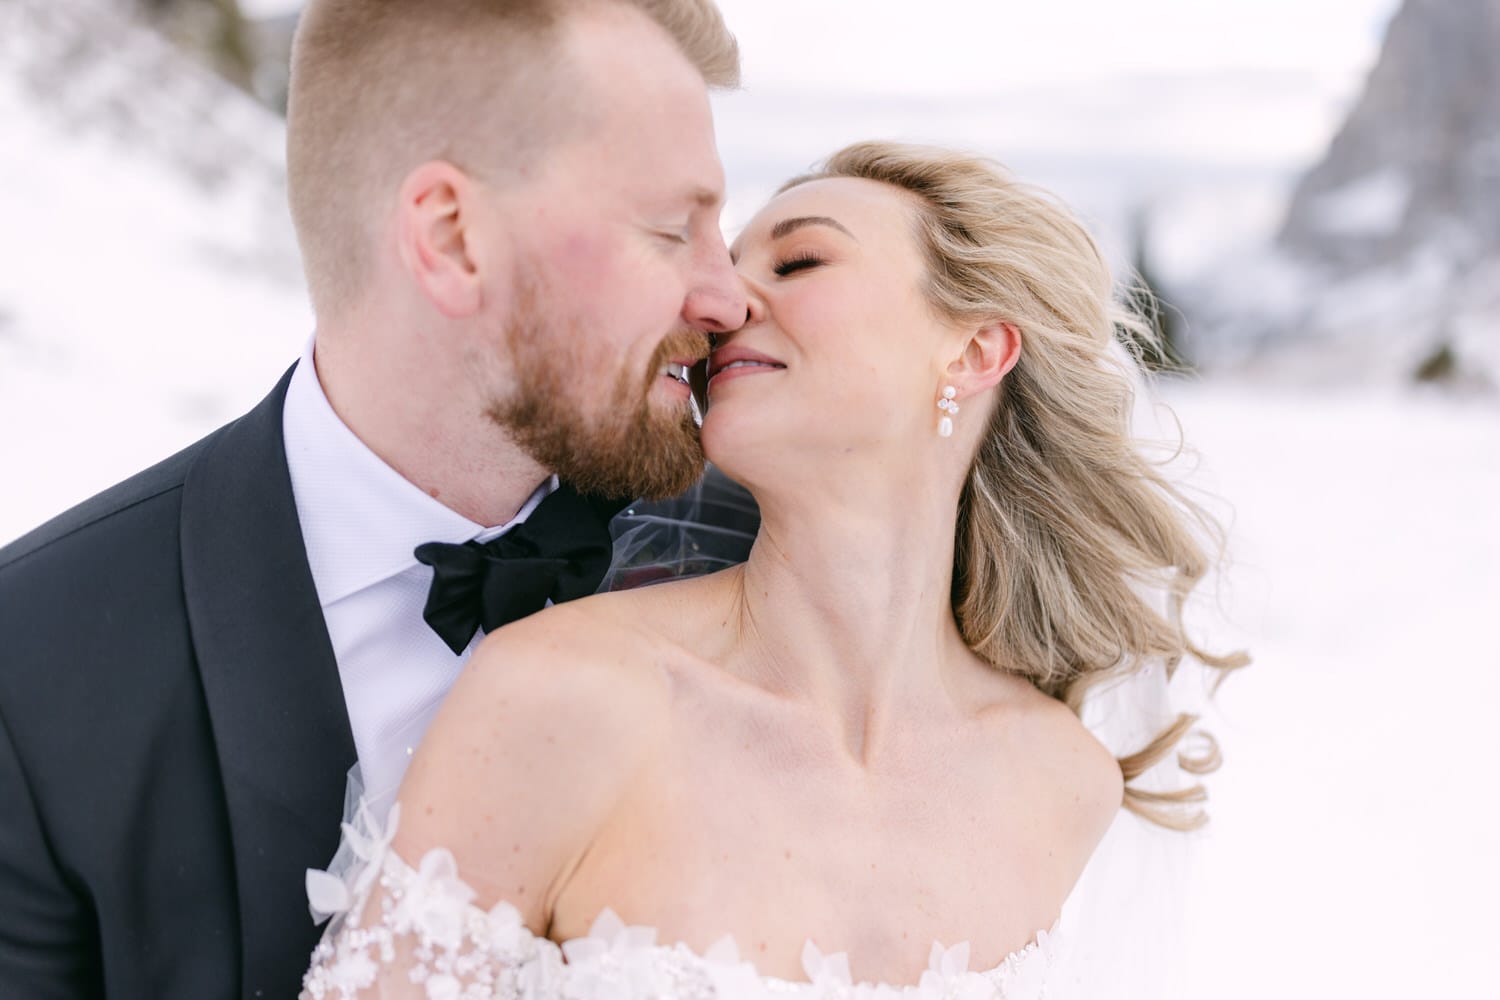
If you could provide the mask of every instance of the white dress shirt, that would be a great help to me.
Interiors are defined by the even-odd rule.
[[[376,803],[389,802],[404,774],[409,758],[482,634],[456,657],[422,617],[433,570],[415,560],[414,549],[425,542],[489,541],[521,523],[557,485],[556,477],[540,485],[510,522],[493,528],[476,523],[440,503],[382,461],[337,417],[319,383],[311,343],[290,379],[283,412],[285,447],[293,492],[311,572],[336,657],[366,796]]]

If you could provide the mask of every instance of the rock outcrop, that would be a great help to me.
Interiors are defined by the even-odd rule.
[[[1181,290],[1180,300],[1189,315],[1189,355],[1205,366],[1250,369],[1271,377],[1318,381],[1432,381],[1489,389],[1500,387],[1500,0],[1406,0],[1390,23],[1380,56],[1363,91],[1323,158],[1298,181],[1274,244],[1229,261],[1195,287]]]
[[[1313,262],[1350,270],[1390,264],[1403,258],[1414,246],[1436,244],[1461,264],[1500,253],[1500,0],[1407,0],[1390,23],[1383,50],[1360,99],[1332,142],[1326,157],[1304,176],[1294,194],[1279,242],[1286,249]]]

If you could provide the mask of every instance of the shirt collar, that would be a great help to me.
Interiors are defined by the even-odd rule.
[[[442,504],[387,465],[347,427],[331,407],[317,377],[313,345],[310,341],[288,385],[283,414],[284,441],[293,492],[312,576],[323,607],[420,564],[412,553],[419,544],[436,541],[460,544],[473,539],[489,541],[525,521],[543,499],[558,487],[555,475],[542,483],[510,521],[498,526],[484,527]]]

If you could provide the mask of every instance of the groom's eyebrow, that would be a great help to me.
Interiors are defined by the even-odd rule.
[[[723,197],[721,193],[707,187],[696,187],[690,193],[689,200],[701,207],[711,209],[719,207],[723,201]]]
[[[833,228],[858,242],[853,233],[835,219],[824,216],[807,216],[784,219],[773,226],[770,235],[772,240],[778,240],[801,228],[812,225],[820,225]]]

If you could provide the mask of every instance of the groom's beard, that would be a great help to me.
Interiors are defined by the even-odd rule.
[[[517,387],[509,399],[493,403],[488,413],[531,457],[582,493],[609,497],[658,499],[682,493],[700,477],[706,464],[697,427],[687,402],[669,407],[652,403],[651,394],[662,366],[674,358],[707,356],[708,345],[704,333],[685,328],[662,340],[646,372],[621,372],[609,388],[589,381],[581,337],[573,330],[560,329],[540,314],[538,296],[526,295],[507,334]]]

